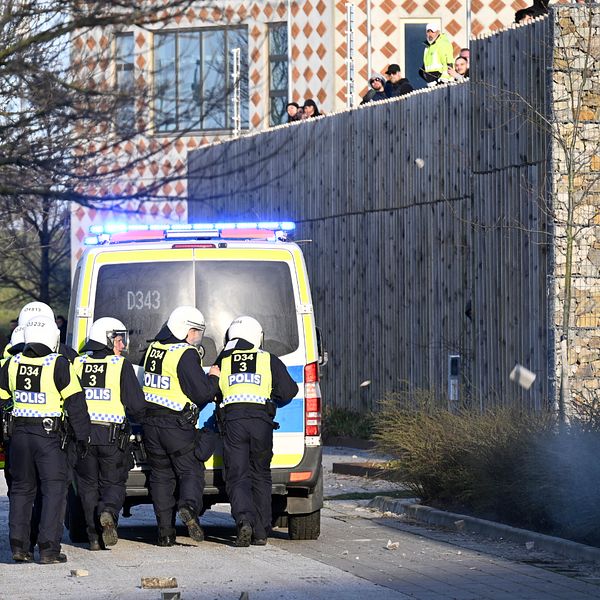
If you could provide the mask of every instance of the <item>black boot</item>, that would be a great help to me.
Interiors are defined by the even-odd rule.
[[[158,532],[158,538],[157,545],[163,547],[169,547],[175,545],[176,541],[176,534],[175,529],[171,528],[165,528],[159,527]]]
[[[204,532],[197,519],[194,511],[189,507],[183,506],[179,508],[178,514],[181,520],[186,526],[190,537],[195,541],[200,542],[204,540]]]
[[[95,533],[88,533],[89,546],[89,550],[92,551],[99,551],[102,549],[99,540],[99,536]]]
[[[28,551],[19,550],[15,550],[12,555],[13,560],[18,563],[27,563],[33,561],[33,554]]]
[[[67,556],[63,553],[40,553],[39,564],[52,564],[63,563],[67,562]]]
[[[234,545],[237,547],[249,547],[250,545],[253,534],[253,530],[251,524],[247,521],[241,521],[237,526],[237,536]]]
[[[111,513],[107,511],[102,511],[99,517],[100,524],[102,528],[102,538],[105,546],[111,546],[116,545],[118,541],[118,537],[115,519]]]

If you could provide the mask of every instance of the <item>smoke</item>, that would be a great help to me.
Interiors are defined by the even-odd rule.
[[[529,452],[525,455],[523,466],[527,482],[526,501],[536,518],[545,521],[550,530],[556,534],[590,544],[600,545],[600,436],[598,432],[582,431],[575,425],[563,431],[552,432],[536,437]]]

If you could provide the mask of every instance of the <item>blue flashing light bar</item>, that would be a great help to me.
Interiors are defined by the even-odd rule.
[[[271,222],[229,222],[185,224],[181,223],[167,224],[130,224],[115,222],[102,225],[94,225],[90,227],[90,234],[83,239],[83,245],[96,245],[111,242],[111,234],[125,234],[129,232],[152,232],[165,231],[165,239],[177,237],[181,238],[199,236],[220,237],[221,230],[239,230],[242,235],[246,232],[273,232],[273,239],[284,239],[286,233],[294,230],[296,225],[292,222]],[[115,241],[126,241],[124,238]],[[136,239],[141,240],[138,234]]]

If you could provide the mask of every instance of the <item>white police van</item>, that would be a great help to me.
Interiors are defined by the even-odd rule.
[[[288,527],[290,539],[316,539],[320,532],[320,511],[322,504],[321,396],[319,382],[319,364],[323,362],[319,336],[315,323],[306,267],[300,247],[286,239],[294,223],[229,223],[159,226],[131,226],[109,225],[92,228],[84,241],[87,247],[76,267],[68,319],[67,344],[80,351],[94,319],[108,316],[118,318],[128,327],[130,334],[128,357],[136,365],[142,365],[145,349],[177,305],[193,305],[201,309],[206,321],[203,364],[208,369],[222,347],[226,329],[234,318],[241,315],[253,316],[263,325],[264,349],[280,357],[299,386],[298,395],[285,407],[278,410],[276,419],[280,427],[274,434],[274,453],[272,464],[274,525]],[[206,464],[205,508],[227,500],[222,471],[221,445]],[[128,515],[131,506],[150,502],[146,465],[138,450],[135,467],[130,471],[124,515]],[[84,519],[70,499],[67,523],[73,541],[86,541]],[[212,416],[214,405],[205,408],[200,415],[200,426]]]

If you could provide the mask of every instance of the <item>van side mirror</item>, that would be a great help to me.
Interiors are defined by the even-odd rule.
[[[318,364],[321,366],[325,366],[328,361],[328,352],[323,349],[322,333],[319,327],[316,327],[316,333],[318,356]]]

